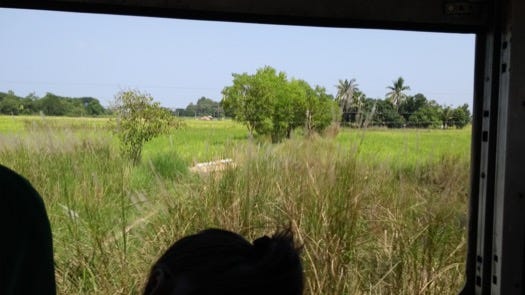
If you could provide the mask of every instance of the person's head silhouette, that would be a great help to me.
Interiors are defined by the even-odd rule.
[[[252,244],[236,233],[218,229],[208,229],[193,235],[185,237],[174,243],[153,266],[143,294],[152,295],[170,294],[177,295],[234,295],[238,294],[267,295],[300,295],[303,291],[303,272],[298,249],[294,244],[293,234],[290,230],[279,231],[271,237],[266,236],[256,239]]]

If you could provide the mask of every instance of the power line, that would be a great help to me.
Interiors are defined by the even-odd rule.
[[[131,87],[131,85],[139,86],[145,88],[165,88],[169,89],[192,90],[214,90],[217,88],[209,87],[200,87],[202,86],[195,87],[175,85],[157,84],[153,84],[127,83],[118,83],[96,82],[68,82],[60,81],[62,82],[42,81],[37,81],[5,80],[0,80],[0,82],[5,83],[13,84],[32,85],[42,85],[65,86],[81,86],[86,87],[90,86],[101,87],[107,87],[124,88]]]

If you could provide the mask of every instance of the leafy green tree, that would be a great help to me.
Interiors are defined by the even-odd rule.
[[[21,114],[36,114],[41,112],[47,115],[56,116],[61,116],[65,115],[70,116],[86,116],[84,115],[95,116],[100,115],[105,113],[105,110],[97,99],[89,97],[75,98],[58,96],[52,93],[48,93],[42,98],[40,98],[33,93],[31,93],[25,97],[17,97],[12,90],[7,93],[0,92],[0,113],[16,115]]]
[[[419,128],[437,128],[441,127],[442,122],[441,117],[441,112],[439,106],[435,105],[427,105],[419,109],[409,117],[408,124],[409,122],[409,126]]]
[[[376,100],[370,100],[366,103],[371,108],[375,103],[376,107],[375,115],[372,121],[374,125],[381,126],[386,126],[389,128],[401,128],[405,126],[406,121],[403,116],[402,116],[395,110],[393,105],[387,100],[378,99]]]
[[[86,103],[85,104],[86,113],[91,116],[97,116],[102,115],[105,113],[105,109],[104,108],[97,99],[92,99],[94,100],[91,100]]]
[[[64,115],[74,117],[82,117],[87,115],[86,112],[85,108],[81,101],[79,99],[75,99],[67,97],[59,97],[59,98],[64,105],[65,107],[65,111]]]
[[[267,66],[259,69],[253,75],[243,74],[233,74],[233,85],[224,88],[221,104],[227,114],[232,114],[234,119],[246,125],[251,135],[257,134],[269,136],[274,143],[290,137],[294,129],[304,126],[310,126],[314,131],[329,125],[326,121],[331,122],[333,101],[323,88],[312,89],[308,83],[302,80],[293,79],[289,81],[284,73]]]
[[[198,113],[197,106],[193,103],[190,103],[186,108],[184,111],[184,116],[192,117],[196,117],[201,115],[199,114]]]
[[[419,93],[413,96],[407,96],[406,99],[401,102],[398,109],[399,114],[403,116],[404,117],[406,121],[408,121],[410,116],[421,108],[428,105],[429,101],[427,99],[423,94]]]
[[[398,114],[398,112],[393,109],[385,109],[382,115],[383,121],[383,125],[385,125],[389,128],[404,128],[406,123],[405,118]]]
[[[18,99],[10,97],[5,97],[0,103],[0,112],[4,114],[15,115],[17,115],[22,111],[23,107],[21,103]]]
[[[39,113],[38,112],[38,108],[37,110],[36,104],[39,98],[35,93],[30,93],[25,97],[21,99],[22,108],[21,113],[26,115]]]
[[[224,88],[222,92],[223,96],[221,103],[221,105],[227,113],[231,114],[234,119],[246,125],[251,138],[254,133],[263,131],[265,126],[269,125],[270,103],[268,95],[263,95],[263,90],[257,82],[254,75],[248,75],[247,73],[239,74],[233,73],[233,85]]]
[[[387,86],[387,89],[391,90],[386,94],[387,100],[393,105],[396,110],[398,110],[400,104],[405,100],[407,96],[404,91],[410,90],[410,87],[404,84],[404,79],[401,77],[397,78],[399,79],[392,81],[393,85],[391,86]]]
[[[180,122],[176,120],[169,111],[161,107],[159,103],[153,101],[153,97],[149,94],[136,91],[123,91],[116,94],[113,104],[113,110],[116,117],[116,134],[120,140],[121,152],[135,164],[140,162],[143,145],[155,137],[169,131],[171,127],[180,127]]]
[[[0,101],[0,113],[5,114],[13,115],[17,115],[23,110],[23,106],[21,102],[20,97],[17,97],[13,91],[10,90],[6,93],[2,93],[2,95]]]
[[[46,115],[53,116],[61,116],[65,115],[67,110],[67,106],[64,101],[64,100],[57,96],[51,93],[46,93],[46,95],[38,101],[37,106],[38,104],[38,109],[41,111]]]
[[[222,110],[220,107],[219,103],[209,98],[203,97],[202,97],[197,101],[196,106],[196,111],[198,115],[202,116],[206,116],[221,117],[222,115]]]
[[[192,103],[188,104],[185,109],[176,109],[175,113],[179,116],[191,117],[204,116],[211,116],[219,118],[224,116],[224,112],[219,103],[209,98],[202,97],[197,100],[196,104]]]
[[[291,95],[290,90],[290,85],[284,72],[278,72],[274,69],[270,67],[265,67],[258,70],[254,76],[254,88],[256,91],[256,96],[267,102],[266,120],[260,123],[260,127],[256,126],[257,133],[270,135],[273,143],[277,143],[290,136],[291,130],[295,128],[295,120],[296,110],[301,102],[300,101],[303,97],[299,95]]]
[[[307,112],[310,116],[310,124],[307,128],[307,132],[310,133],[313,131],[319,133],[326,129],[332,122],[338,122],[341,116],[340,109],[335,101],[332,96],[327,94],[325,88],[320,86],[316,86],[313,91],[315,96],[307,96]]]
[[[468,125],[471,121],[471,116],[468,105],[469,104],[465,104],[457,108],[452,111],[452,121],[456,127],[457,128],[462,128]]]
[[[273,128],[272,124],[276,117],[272,119],[272,113],[275,109],[274,103],[281,98],[283,92],[281,88],[285,85],[286,77],[284,73],[278,73],[272,68],[268,66],[257,70],[256,74],[250,76],[246,73],[240,74],[233,74],[233,85],[223,88],[223,97],[221,104],[225,111],[231,113],[236,120],[246,125],[251,137],[255,133],[262,134],[270,134]],[[280,133],[284,126],[277,124],[274,134]]]
[[[308,83],[303,80],[292,79],[289,83],[284,75],[284,80],[273,81],[278,88],[278,90],[275,101],[273,102],[272,121],[272,133],[271,131],[272,142],[278,142],[285,138],[290,138],[293,130],[303,125],[306,117],[306,104],[307,95],[312,95],[312,90]]]

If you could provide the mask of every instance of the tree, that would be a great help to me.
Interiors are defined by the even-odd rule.
[[[441,115],[442,125],[444,129],[447,129],[449,127],[454,126],[453,117],[453,111],[451,107],[447,106],[446,106],[442,108]]]
[[[391,103],[385,100],[381,99],[366,99],[365,102],[365,107],[367,110],[368,116],[373,116],[370,120],[372,123],[372,125],[381,126],[385,126],[389,128],[400,128],[404,127],[406,122],[403,116],[402,116],[396,111]],[[372,114],[372,110],[374,111]]]
[[[471,120],[471,115],[469,109],[468,104],[465,104],[457,108],[452,111],[452,121],[456,127],[457,128],[462,128],[469,124]]]
[[[188,104],[185,109],[175,109],[175,115],[189,117],[212,116],[218,118],[224,116],[224,112],[220,106],[218,102],[212,100],[211,98],[202,97],[197,100],[196,104],[192,103]]]
[[[262,102],[266,103],[260,109],[264,119],[256,123],[255,130],[260,134],[269,134],[273,144],[282,141],[285,137],[289,137],[294,126],[295,111],[298,106],[300,96],[290,94],[290,87],[285,72],[278,72],[274,69],[268,66],[258,70],[254,76],[253,85],[254,94],[253,98],[257,101],[260,108]]]
[[[19,97],[16,96],[12,90],[9,90],[8,93],[4,94],[2,93],[0,101],[0,113],[5,114],[13,115],[17,115],[23,110],[23,106]]]
[[[330,96],[326,94],[324,89],[318,88],[312,89],[308,83],[302,80],[293,79],[289,81],[284,73],[267,66],[259,69],[252,76],[246,73],[240,74],[233,74],[233,85],[224,88],[221,104],[226,114],[231,114],[234,119],[246,125],[251,137],[255,134],[270,136],[273,143],[279,142],[291,136],[293,130],[299,127],[307,125],[314,129],[326,128],[326,116],[331,123],[333,101]],[[305,124],[309,119],[310,125]]]
[[[410,116],[411,115],[416,112],[421,108],[427,105],[428,101],[426,97],[422,94],[420,93],[415,94],[417,95],[411,96],[407,96],[405,100],[400,103],[398,110],[399,114],[403,116],[404,117],[406,121],[408,121]]]
[[[105,110],[97,99],[92,99],[84,105],[86,110],[86,113],[91,116],[96,116],[103,115],[105,112]]]
[[[63,99],[62,99],[58,96],[51,93],[46,93],[46,95],[38,101],[38,107],[45,115],[54,116],[61,116],[65,115],[67,110],[67,106],[64,101]]]
[[[10,97],[5,97],[0,103],[0,113],[12,115],[18,115],[23,108],[23,106],[20,102],[20,101],[14,98]]]
[[[344,80],[339,80],[339,84],[336,85],[337,91],[336,100],[339,104],[342,116],[341,121],[345,122],[349,121],[348,116],[348,112],[352,105],[354,98],[354,94],[358,89],[358,85],[355,79],[350,80],[346,79]]]
[[[338,121],[341,116],[340,111],[337,104],[334,100],[332,96],[327,94],[325,88],[320,86],[316,86],[313,90],[315,96],[307,97],[307,108],[306,113],[310,115],[310,125],[307,129],[308,134],[314,131],[319,133],[326,129],[332,122]]]
[[[264,123],[269,116],[269,105],[268,96],[261,96],[257,95],[263,90],[257,88],[254,75],[248,75],[247,73],[239,74],[233,73],[233,85],[225,87],[222,92],[223,98],[221,101],[221,105],[225,110],[225,111],[233,116],[235,120],[239,121],[247,126],[251,138],[256,131],[262,131]]]
[[[205,97],[201,97],[197,102],[195,106],[195,111],[198,116],[207,116],[220,117],[221,115],[221,110],[218,102],[216,102],[210,99]]]
[[[171,127],[180,127],[180,122],[176,121],[169,111],[161,107],[159,103],[154,101],[151,95],[137,91],[123,91],[116,94],[113,104],[113,110],[116,116],[116,133],[120,141],[121,151],[125,157],[128,157],[135,165],[140,161],[142,149],[144,144],[159,135],[168,132]]]
[[[364,96],[361,109],[361,118],[362,124],[359,126],[362,128],[366,128],[371,125],[374,126],[381,126],[386,125],[382,122],[384,122],[383,114],[381,113],[381,109],[384,109],[383,103],[387,107],[391,109],[391,105],[383,100],[379,99],[365,98]]]
[[[429,104],[429,105],[423,107],[419,109],[409,117],[408,124],[409,122],[409,126],[419,128],[428,128],[430,127],[435,128],[439,128],[442,123],[440,106],[436,105]]]
[[[290,81],[281,81],[279,94],[277,99],[275,102],[272,114],[272,142],[278,142],[285,138],[290,138],[293,130],[304,125],[306,118],[307,100],[309,96],[315,95],[309,84],[303,80],[293,79]]]
[[[47,93],[43,98],[39,98],[35,93],[31,93],[25,97],[17,97],[11,89],[8,93],[4,93],[0,92],[0,113],[14,115],[23,114],[27,115],[41,112],[47,115],[56,116],[61,116],[65,115],[70,116],[86,116],[84,115],[95,116],[103,114],[107,111],[102,107],[97,99],[90,97],[86,97],[76,98],[59,96],[52,93]]]
[[[365,98],[365,94],[360,91],[356,91],[352,100],[352,105],[351,110],[352,110],[354,126],[358,128],[361,128],[364,122],[365,117],[364,114],[363,110]]]
[[[273,68],[267,66],[257,70],[254,75],[242,74],[232,74],[233,78],[233,85],[224,88],[222,92],[223,94],[221,105],[227,113],[233,114],[234,119],[246,125],[251,137],[256,133],[263,135],[273,133],[274,136],[278,136],[283,130],[287,130],[287,125],[286,127],[279,117],[283,117],[283,121],[287,119],[285,114],[274,114],[279,101],[284,99],[283,95],[285,92],[283,88],[286,87],[286,75],[282,72],[277,73]],[[286,108],[283,111],[289,110],[285,104],[278,107]]]
[[[405,100],[407,96],[403,91],[410,90],[410,86],[404,85],[404,79],[401,77],[397,78],[399,79],[393,81],[393,85],[391,86],[387,86],[387,89],[391,90],[386,95],[388,101],[394,106],[397,111],[398,109],[400,104]]]
[[[39,97],[33,92],[29,94],[26,97],[21,99],[22,109],[21,113],[26,115],[31,114],[38,113],[38,110],[36,106],[36,102],[38,101]]]
[[[405,119],[401,116],[393,109],[387,109],[383,114],[383,124],[387,126],[389,128],[401,128],[405,127],[406,123]]]

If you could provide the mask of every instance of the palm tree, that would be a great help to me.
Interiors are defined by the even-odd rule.
[[[356,92],[352,101],[352,106],[355,110],[355,125],[359,128],[361,128],[363,121],[365,118],[363,115],[363,110],[365,99],[365,95],[359,91]]]
[[[441,113],[442,127],[445,129],[453,125],[452,118],[453,120],[453,111],[451,107],[449,106],[447,106],[443,108]]]
[[[350,108],[353,102],[354,93],[358,90],[357,85],[355,78],[350,80],[346,79],[344,80],[339,80],[339,84],[335,87],[338,89],[336,99],[340,105],[341,111],[343,118],[345,118],[345,114]]]
[[[410,90],[410,86],[404,85],[404,79],[401,77],[397,78],[399,79],[393,81],[393,86],[387,86],[387,89],[392,90],[386,94],[387,100],[389,101],[395,106],[396,110],[398,109],[400,104],[405,100],[407,96],[403,91]]]

